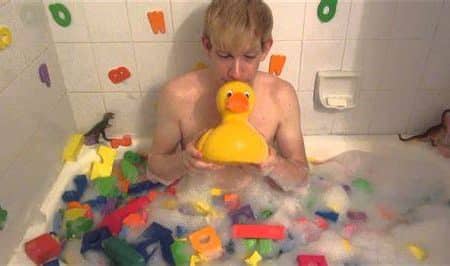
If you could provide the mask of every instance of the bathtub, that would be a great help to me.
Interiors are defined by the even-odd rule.
[[[429,144],[418,142],[411,142],[405,143],[398,140],[397,136],[391,135],[368,136],[362,135],[355,136],[305,136],[305,145],[307,156],[316,160],[323,160],[334,156],[349,150],[358,150],[405,159],[422,161],[439,168],[449,174],[446,186],[450,189],[450,159],[442,158]],[[48,195],[42,203],[40,210],[43,217],[38,217],[29,227],[23,237],[22,241],[15,250],[9,262],[9,265],[33,265],[23,251],[23,243],[43,233],[51,230],[52,224],[52,218],[61,203],[60,199],[66,187],[72,182],[73,176],[82,173],[87,172],[92,161],[97,159],[96,149],[84,146],[80,153],[76,162],[71,162],[65,163],[54,185],[49,190]],[[151,143],[151,139],[134,139],[131,148],[132,150],[144,152],[149,150]],[[121,158],[124,151],[129,149],[118,148],[117,158]]]

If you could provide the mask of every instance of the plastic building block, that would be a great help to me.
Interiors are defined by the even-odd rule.
[[[74,178],[74,182],[76,189],[76,190],[65,191],[62,197],[62,198],[64,202],[79,201],[84,193],[87,187],[87,177],[84,175],[78,175]]]
[[[50,87],[51,83],[49,72],[48,73],[48,68],[46,64],[41,64],[38,69],[38,71],[40,79],[41,82],[46,84],[47,87]]]
[[[258,264],[262,259],[262,258],[258,252],[259,251],[254,251],[252,255],[246,259],[245,260],[246,264],[250,266],[257,266]]]
[[[60,255],[62,248],[60,241],[54,235],[49,233],[44,234],[39,236],[25,243],[25,252],[30,259],[36,264],[42,264],[49,260],[57,257]]]
[[[71,15],[69,11],[66,6],[60,3],[53,3],[55,4],[50,4],[48,7],[53,18],[55,22],[59,25],[63,27],[67,27],[70,25],[71,21]]]
[[[236,210],[231,211],[229,214],[233,224],[237,224],[254,223],[255,221],[256,220],[250,205],[245,205],[240,208]]]
[[[108,198],[106,201],[106,202],[101,209],[101,215],[104,216],[105,216],[113,212],[116,208],[116,207],[118,200],[115,198]]]
[[[102,196],[97,196],[96,198],[89,200],[88,200],[83,203],[85,203],[92,207],[91,208],[99,210],[104,204],[106,204],[107,200],[106,197]]]
[[[85,217],[87,210],[82,208],[70,208],[72,209],[67,209],[64,213],[64,220],[67,221],[76,220],[76,219],[81,217]]]
[[[118,148],[120,146],[125,146],[123,147],[131,146],[132,144],[132,140],[130,135],[125,135],[121,138],[115,138],[111,139],[110,143],[112,148]]]
[[[367,220],[367,216],[365,212],[359,211],[347,211],[347,218],[355,222],[366,222]]]
[[[361,178],[357,178],[352,181],[352,186],[355,188],[364,192],[370,193],[373,192],[373,188],[370,182],[365,179]]]
[[[206,226],[201,229],[190,234],[188,238],[191,244],[195,251],[199,253],[200,257],[205,260],[211,260],[220,257],[223,253],[221,241],[214,228],[210,226]]]
[[[193,206],[197,213],[203,215],[208,215],[213,213],[214,211],[212,206],[207,203],[203,201],[195,201],[193,204]]]
[[[102,248],[102,241],[111,237],[111,233],[110,232],[106,227],[102,227],[92,231],[90,231],[84,234],[82,240],[82,244],[80,252],[83,254],[87,251],[92,250],[101,250]]]
[[[69,140],[66,145],[63,152],[63,160],[64,162],[71,161],[76,161],[76,159],[79,153],[84,142],[84,136],[81,134],[75,134],[71,135]]]
[[[189,245],[187,241],[181,240],[176,240],[170,245],[172,256],[176,266],[188,266],[190,263],[191,252],[189,252]]]
[[[411,254],[419,261],[423,261],[427,258],[427,254],[425,250],[419,246],[417,245],[412,244],[408,244],[407,247]]]
[[[224,201],[225,205],[229,210],[233,210],[238,208],[240,206],[240,202],[239,195],[234,193],[224,194]]]
[[[230,239],[224,247],[225,247],[225,251],[229,254],[234,254],[235,252],[235,245],[233,241],[233,240]]]
[[[169,265],[173,265],[174,263],[171,252],[170,246],[174,241],[171,230],[155,222],[153,222],[139,237],[138,239],[145,239],[137,245],[137,250],[141,252],[141,254],[145,253],[148,245],[152,244],[159,241],[163,258]]]
[[[232,227],[232,234],[233,238],[256,238],[260,239],[262,238],[266,239],[281,240],[285,238],[285,227],[281,225],[275,225],[253,224],[234,224]]]
[[[324,256],[320,255],[299,255],[298,257],[297,255],[297,260],[298,266],[326,266],[328,265],[326,260]]]
[[[63,220],[63,216],[64,210],[62,209],[60,209],[55,212],[52,223],[52,232],[53,232],[58,235],[59,235],[62,229]]]
[[[106,177],[111,175],[113,165],[114,161],[117,151],[113,149],[106,146],[101,145],[98,149],[97,152],[101,158],[102,162],[93,162],[90,175],[91,180],[93,180],[99,177]]]
[[[201,261],[201,260],[200,256],[196,255],[192,255],[189,262],[189,266],[197,266]]]
[[[183,238],[187,235],[188,231],[188,229],[187,228],[183,226],[177,225],[176,228],[176,237],[179,238]]]
[[[259,254],[263,257],[268,257],[273,254],[274,251],[273,242],[271,239],[259,239],[257,245],[257,250]]]
[[[0,206],[0,229],[1,231],[4,227],[7,219],[8,212]]]
[[[326,219],[325,219],[321,217],[316,217],[313,222],[314,222],[315,225],[323,230],[324,230],[328,229],[329,225]]]
[[[99,194],[100,195],[109,198],[119,197],[122,194],[119,190],[118,185],[117,178],[113,176],[109,176],[105,177],[99,177],[93,180],[94,185],[95,189]]]
[[[152,11],[147,13],[147,17],[151,26],[152,30],[154,34],[163,33],[167,32],[166,31],[165,25],[164,14],[162,11]]]
[[[321,0],[318,6],[317,11],[317,15],[320,21],[324,23],[328,22],[335,16],[337,3],[338,0]]]
[[[11,44],[12,40],[12,34],[9,28],[5,26],[0,26],[0,51],[7,47]]]
[[[335,222],[338,220],[339,214],[333,211],[316,211],[315,214],[330,221]]]
[[[130,71],[126,67],[122,66],[119,67],[115,69],[111,69],[108,73],[108,76],[112,83],[116,84],[124,81],[130,77],[131,75]]]
[[[265,210],[264,210],[260,213],[259,217],[263,220],[265,220],[269,218],[269,217],[273,215],[273,212],[271,210],[267,209]]]
[[[219,188],[212,188],[210,191],[210,195],[213,197],[218,197],[223,195],[223,191]]]
[[[154,183],[148,180],[134,184],[131,184],[128,189],[128,195],[133,195],[137,194],[153,189],[155,189],[162,186],[162,184],[160,183]]]
[[[66,226],[66,234],[67,238],[71,239],[72,238],[81,239],[82,235],[87,232],[92,228],[94,224],[92,219],[89,219],[84,217],[80,217],[74,220],[67,221]]]
[[[286,56],[282,55],[273,55],[270,57],[269,68],[269,73],[271,74],[275,74],[278,76],[280,75],[284,66],[286,60]]]
[[[56,259],[49,261],[43,264],[43,266],[57,266],[61,265],[59,263],[59,259]]]
[[[120,162],[122,172],[125,178],[132,183],[136,183],[138,174],[138,170],[130,161],[126,160],[122,160],[121,163]]]
[[[144,257],[138,252],[129,244],[125,241],[121,239],[114,237],[110,237],[102,242],[102,246],[105,254],[111,259],[114,265],[123,266],[144,266],[146,265]]]
[[[145,158],[139,154],[132,151],[126,151],[124,155],[124,159],[134,164],[139,164],[145,161]]]
[[[353,248],[349,240],[345,239],[341,240],[343,241],[344,250],[349,253],[350,252],[351,252]]]
[[[137,213],[133,213],[129,215],[123,220],[123,224],[131,228],[138,228],[143,227],[146,225],[148,217],[148,215],[146,211],[142,211],[144,212]]]

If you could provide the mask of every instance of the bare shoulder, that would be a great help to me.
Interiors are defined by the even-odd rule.
[[[177,77],[169,81],[162,89],[160,93],[162,99],[170,98],[173,103],[182,103],[188,101],[194,97],[198,92],[199,88],[198,84],[202,82],[200,80],[202,76],[200,73],[202,71],[196,71],[194,72],[190,72]]]
[[[271,74],[260,72],[260,80],[262,80],[264,88],[268,93],[277,103],[281,108],[287,104],[289,105],[294,104],[298,104],[297,94],[292,84],[287,81],[280,78]]]

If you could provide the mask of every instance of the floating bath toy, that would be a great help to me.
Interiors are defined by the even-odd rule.
[[[205,160],[223,163],[262,163],[268,156],[268,147],[264,138],[248,121],[249,115],[253,108],[255,101],[255,95],[253,90],[248,84],[237,81],[225,83],[219,90],[216,97],[216,102],[218,110],[222,117],[222,122],[215,128],[208,130],[200,139],[197,143],[197,149],[201,151]]]

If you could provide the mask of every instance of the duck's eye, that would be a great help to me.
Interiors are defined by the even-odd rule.
[[[250,95],[250,93],[246,91],[244,94],[248,99]]]
[[[231,90],[227,92],[227,97],[231,97],[232,95],[233,94]]]

